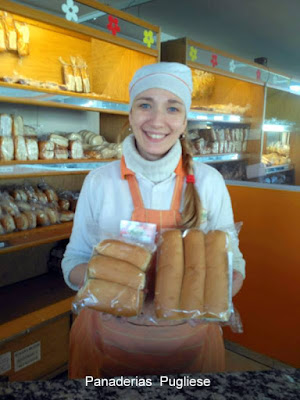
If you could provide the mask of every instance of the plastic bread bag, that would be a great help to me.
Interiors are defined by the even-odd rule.
[[[184,320],[200,320],[204,322],[228,322],[233,309],[232,304],[232,255],[230,247],[230,237],[228,231],[216,230],[205,233],[198,229],[190,229],[183,232],[178,229],[163,231],[158,247],[158,251],[154,301],[155,307],[155,315],[158,321],[163,319]]]
[[[3,16],[0,15],[0,52],[5,52],[7,50],[6,45],[5,32],[5,28]]]
[[[146,279],[147,271],[151,263],[152,255],[156,249],[155,245],[148,245],[131,241],[120,236],[113,236],[112,234],[111,238],[105,239],[98,243],[94,248],[93,254],[88,264],[84,284],[78,292],[73,303],[73,312],[78,314],[83,307],[88,307],[92,309],[120,317],[134,317],[140,315],[143,307],[145,297]]]
[[[72,69],[73,69],[73,74],[75,82],[75,91],[78,92],[82,92],[83,90],[83,85],[80,68],[78,66],[76,62],[76,58],[74,57],[70,57]]]
[[[71,65],[67,63],[60,57],[59,60],[61,62],[62,66],[63,79],[64,83],[66,86],[68,91],[75,91],[75,78],[73,73],[73,69]]]
[[[29,40],[30,36],[29,27],[26,23],[18,21],[14,21],[15,28],[17,33],[17,48],[19,56],[28,56],[29,54]]]

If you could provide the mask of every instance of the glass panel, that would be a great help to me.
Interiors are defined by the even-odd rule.
[[[17,3],[25,5],[80,24],[126,39],[133,41],[149,48],[156,49],[157,47],[157,36],[156,32],[151,31],[139,25],[127,21],[123,19],[110,16],[106,13],[99,10],[83,4],[77,1],[69,0],[53,0],[49,1],[33,0],[13,0]]]

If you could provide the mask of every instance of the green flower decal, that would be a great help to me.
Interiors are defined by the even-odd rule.
[[[146,44],[149,49],[153,43],[154,44],[153,32],[150,30],[148,30],[150,31],[144,30],[144,34],[143,43],[145,43]]]
[[[197,51],[198,51],[195,47],[191,46],[190,48],[189,55],[191,60],[194,61],[197,59]]]

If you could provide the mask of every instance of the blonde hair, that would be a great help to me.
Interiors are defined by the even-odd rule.
[[[184,195],[184,205],[182,215],[182,222],[181,227],[186,229],[191,228],[199,228],[201,221],[201,217],[202,207],[199,195],[195,187],[195,183],[187,183]],[[180,138],[182,148],[182,152],[183,168],[187,176],[188,175],[194,175],[193,164],[193,158],[189,143],[184,133]]]

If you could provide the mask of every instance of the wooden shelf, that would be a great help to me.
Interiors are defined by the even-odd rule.
[[[64,222],[64,223],[43,227],[35,228],[35,229],[18,232],[2,235],[0,235],[0,255],[24,249],[30,247],[32,247],[65,239],[69,237],[71,233],[73,222]]]
[[[71,304],[76,293],[66,285],[62,276],[56,273],[49,273],[40,276],[0,288],[0,303],[6,306],[1,308],[0,321],[0,342],[19,334],[31,331],[33,328],[59,316],[71,312]]]
[[[97,163],[109,162],[119,160],[117,159],[53,159],[49,160],[23,160],[1,161],[0,163],[0,167],[2,166],[17,165],[22,164],[26,165],[33,164],[41,165],[46,164],[67,164],[71,163],[75,164],[80,163],[94,163],[99,162]]]

